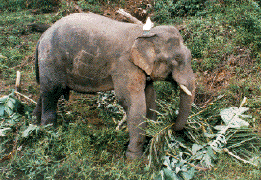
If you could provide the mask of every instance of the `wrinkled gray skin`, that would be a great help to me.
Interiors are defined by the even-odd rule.
[[[106,91],[114,89],[120,103],[126,111],[130,140],[126,154],[128,158],[133,159],[141,156],[143,152],[143,146],[145,138],[143,130],[147,124],[143,122],[145,117],[155,120],[156,114],[149,109],[156,109],[155,100],[156,96],[153,88],[152,81],[147,80],[149,76],[153,81],[161,80],[165,80],[169,77],[178,84],[186,86],[193,96],[187,95],[182,89],[180,93],[180,111],[173,129],[180,130],[184,127],[191,109],[191,105],[194,99],[195,89],[195,80],[191,65],[191,52],[184,46],[182,38],[177,29],[172,26],[160,26],[154,27],[148,35],[143,35],[143,29],[141,25],[120,22],[98,15],[91,13],[82,13],[80,14],[73,14],[59,20],[44,33],[38,43],[36,51],[36,71],[37,79],[40,84],[40,97],[37,105],[34,111],[38,123],[45,125],[51,123],[56,124],[56,118],[57,102],[62,94],[68,99],[70,90],[86,93],[101,91]]]

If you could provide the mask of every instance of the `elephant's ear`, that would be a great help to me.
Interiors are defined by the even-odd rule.
[[[145,74],[151,75],[156,57],[155,47],[154,42],[153,42],[156,37],[155,33],[151,35],[145,35],[137,38],[134,43],[131,50],[131,60],[134,64],[142,69],[147,73]]]

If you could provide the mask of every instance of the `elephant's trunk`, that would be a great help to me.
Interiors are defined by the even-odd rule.
[[[173,129],[173,130],[178,131],[183,129],[187,121],[187,119],[191,110],[191,106],[194,100],[195,94],[195,82],[194,77],[188,84],[188,86],[180,85],[180,98],[179,113],[174,126]]]

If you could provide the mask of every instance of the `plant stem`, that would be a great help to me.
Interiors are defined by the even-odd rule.
[[[228,153],[230,155],[241,161],[243,161],[245,163],[252,164],[250,165],[257,166],[256,164],[252,163],[249,161],[243,159],[229,151],[227,148],[224,148],[223,151]]]

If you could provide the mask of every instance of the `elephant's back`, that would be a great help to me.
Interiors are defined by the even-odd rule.
[[[99,26],[101,25],[108,28],[109,26],[113,27],[114,26],[123,26],[123,24],[127,25],[125,24],[134,25],[131,23],[120,22],[107,17],[89,12],[90,13],[74,13],[64,17],[57,21],[57,23],[62,24],[77,24],[81,26],[90,25],[94,25]]]
[[[50,46],[60,47],[64,49],[70,49],[73,51],[77,51],[82,49],[82,45],[87,44],[94,46],[106,47],[107,52],[123,52],[131,47],[135,39],[143,33],[141,25],[134,24],[121,22],[99,15],[91,13],[74,13],[59,20],[55,23],[42,35],[41,40],[47,42],[52,45]]]
[[[114,38],[120,37],[130,33],[133,34],[142,34],[142,26],[137,24],[121,22],[99,15],[91,13],[75,13],[61,19],[54,24],[54,29],[59,28],[63,30],[62,32],[68,32],[72,31],[75,33],[95,33],[96,35],[100,35],[99,34],[103,37],[109,36],[111,39]]]

